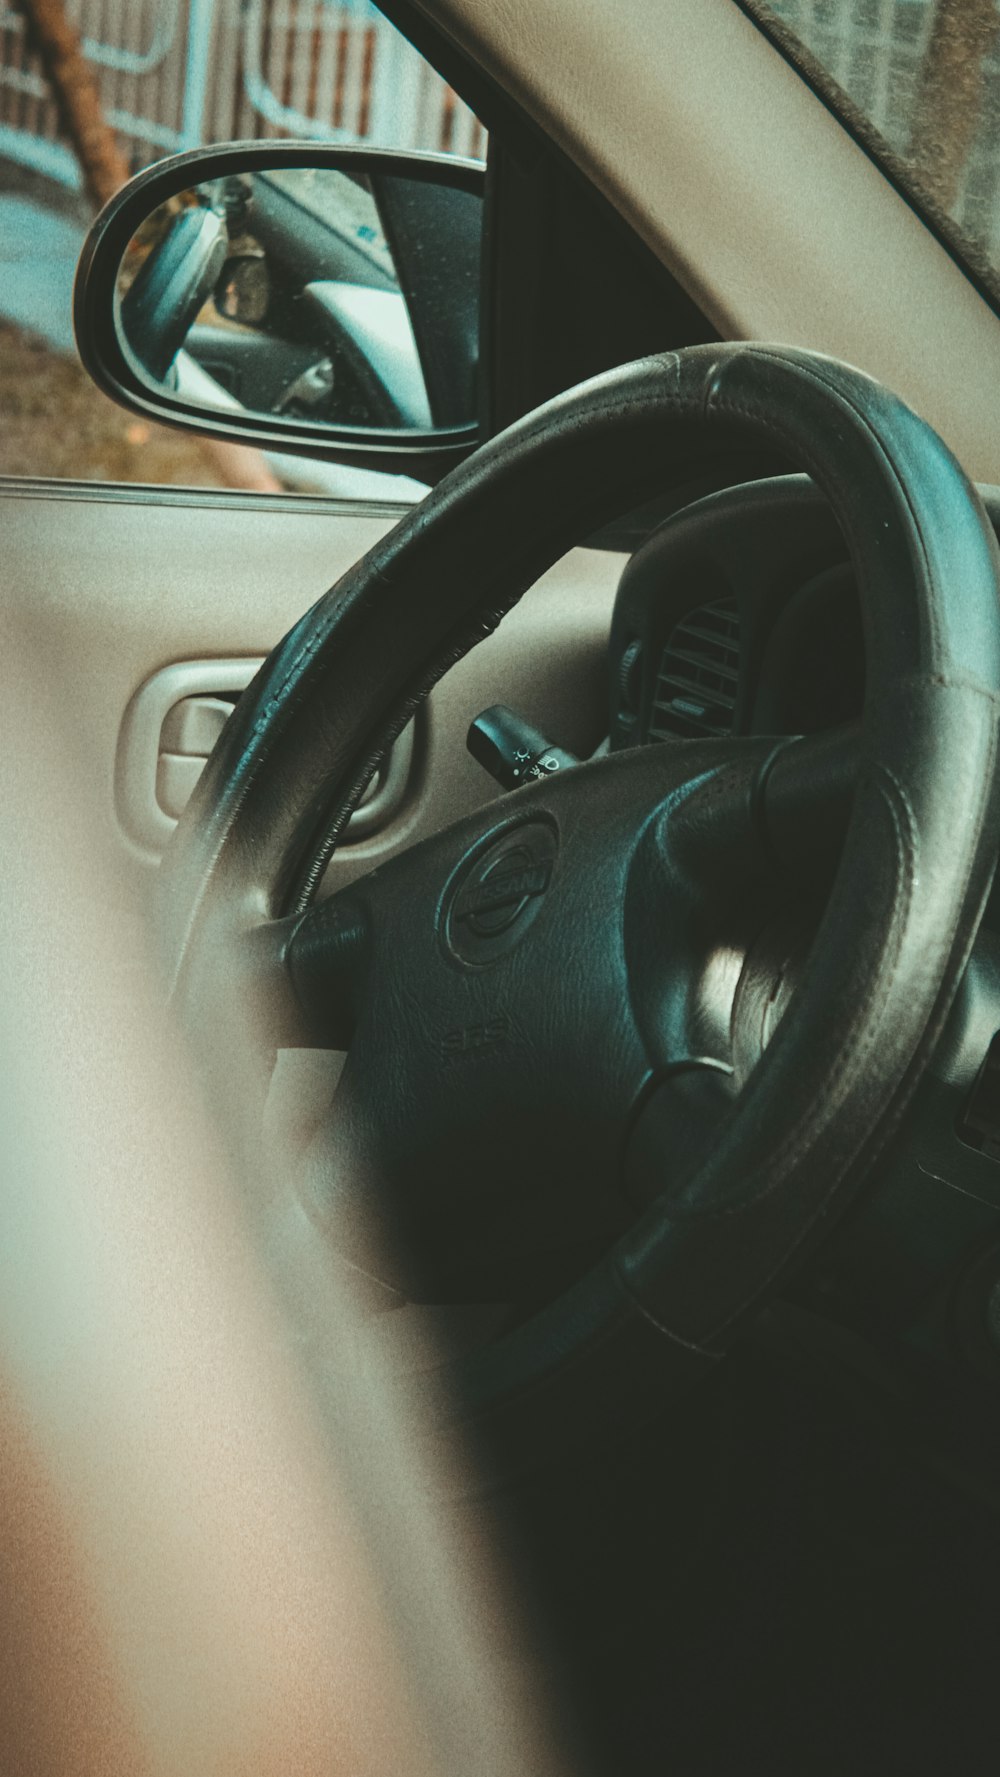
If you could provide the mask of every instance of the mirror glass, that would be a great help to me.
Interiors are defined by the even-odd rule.
[[[229,174],[180,193],[153,211],[130,241],[118,270],[116,312],[119,341],[134,374],[158,393],[169,392],[191,411],[232,412],[322,426],[427,432],[475,424],[479,313],[481,196],[447,180],[448,170],[436,166],[433,179],[328,167],[278,167]]]

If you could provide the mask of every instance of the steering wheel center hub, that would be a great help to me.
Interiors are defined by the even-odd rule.
[[[558,850],[558,834],[550,821],[534,819],[506,830],[483,849],[479,846],[461,862],[445,896],[442,932],[447,951],[463,963],[481,966],[501,959],[520,942],[543,908]]]

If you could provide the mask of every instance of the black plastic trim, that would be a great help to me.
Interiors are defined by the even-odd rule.
[[[375,0],[378,9],[471,108],[489,132],[502,131],[509,141],[512,134],[522,136],[528,141],[547,139],[538,125],[526,115],[494,77],[473,60],[466,49],[436,20],[432,20],[414,0]]]
[[[561,212],[566,191],[578,192],[588,207],[593,226],[617,237],[632,256],[628,284],[622,293],[621,311],[627,326],[633,292],[644,282],[657,288],[664,307],[664,337],[641,350],[621,349],[582,371],[567,384],[652,350],[716,340],[720,336],[677,271],[661,259],[538,120],[529,115],[440,20],[428,17],[422,0],[376,0],[379,9],[474,110],[489,132],[484,233],[484,272],[481,317],[481,422],[483,439],[491,437],[513,418],[536,407],[553,393],[553,386],[524,362],[524,346],[536,346],[540,321],[538,299],[526,301],[527,286],[538,278],[532,252],[538,252],[537,222],[541,207],[549,200]],[[615,550],[623,546],[617,532],[610,531],[595,544]],[[510,205],[530,213],[517,215],[516,239],[511,240]],[[509,371],[514,360],[517,396],[511,405]],[[512,299],[518,312],[510,317]]]

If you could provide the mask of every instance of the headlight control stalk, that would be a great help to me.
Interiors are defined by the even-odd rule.
[[[524,784],[543,779],[580,763],[576,756],[549,742],[541,732],[505,705],[498,704],[488,708],[475,718],[468,731],[467,746],[472,757],[506,790],[516,789]]]

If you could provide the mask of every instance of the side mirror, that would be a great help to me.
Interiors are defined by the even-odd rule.
[[[436,479],[477,444],[483,167],[449,157],[268,141],[198,151],[162,161],[124,186],[94,223],[81,254],[75,293],[75,326],[79,354],[95,382],[114,399],[146,416],[240,443]]]

